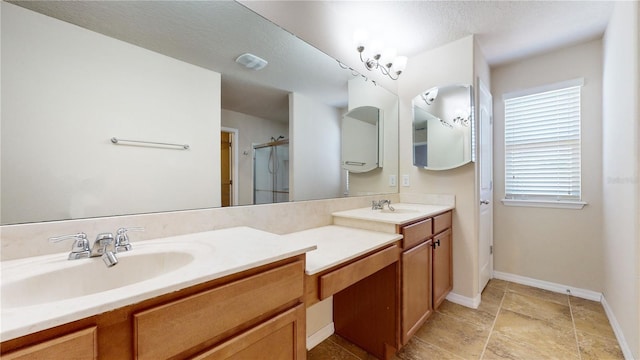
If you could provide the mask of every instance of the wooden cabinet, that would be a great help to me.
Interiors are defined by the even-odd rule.
[[[6,354],[2,354],[2,360],[59,359],[97,359],[98,354],[97,343],[97,327],[92,327],[87,329],[76,331],[66,335],[62,335],[53,339],[36,344],[28,346],[22,349]]]
[[[401,259],[401,345],[406,345],[409,340],[441,303],[452,288],[452,260],[451,233],[452,213],[449,211],[435,216],[397,227],[397,232],[403,234],[403,251]]]
[[[1,343],[2,359],[93,359],[98,358],[107,360],[188,358],[203,359],[244,359],[263,358],[289,360],[306,358],[306,350],[304,294],[304,281],[305,255],[301,255],[264,265],[104,313]]]
[[[398,231],[403,234],[403,247],[404,251],[401,258],[401,344],[405,346],[413,335],[433,312],[431,283],[432,259],[431,238],[433,229],[431,217],[417,222],[400,227]]]
[[[402,253],[402,322],[402,345],[406,345],[409,340],[432,313],[431,274],[432,258],[431,239]]]
[[[437,309],[444,300],[449,292],[452,288],[452,243],[451,230],[449,229],[435,235],[433,239],[433,303],[434,309]]]

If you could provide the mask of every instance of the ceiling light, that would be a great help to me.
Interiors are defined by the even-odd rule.
[[[396,56],[396,50],[391,48],[384,49],[379,43],[373,42],[369,42],[367,33],[363,29],[358,29],[354,34],[354,44],[359,54],[360,59],[368,70],[378,69],[385,75],[389,77],[393,80],[397,80],[399,76],[404,70],[407,64],[407,57],[403,56]]]
[[[240,64],[250,69],[255,70],[260,70],[264,68],[268,63],[267,61],[257,56],[250,53],[246,53],[239,56],[235,61]]]

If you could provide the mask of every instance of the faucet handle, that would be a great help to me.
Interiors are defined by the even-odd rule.
[[[65,235],[54,237],[50,237],[48,240],[53,243],[61,242],[61,241],[73,239],[74,241],[71,251],[69,255],[68,259],[71,260],[90,257],[91,251],[87,237],[87,235],[83,232],[75,234]]]
[[[116,252],[129,251],[132,249],[127,232],[130,231],[144,231],[144,227],[131,227],[127,228],[120,228],[117,230],[115,244],[115,248]]]

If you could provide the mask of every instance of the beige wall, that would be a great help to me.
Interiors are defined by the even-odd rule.
[[[600,292],[603,288],[602,237],[602,141],[601,137],[602,89],[602,41],[596,40],[492,69],[492,91],[494,102],[494,249],[494,270]],[[582,210],[574,210],[526,207],[507,207],[499,201],[504,197],[504,103],[502,97],[506,93],[581,77],[585,77],[581,103],[582,127],[582,198],[589,204]]]
[[[623,350],[628,358],[640,359],[640,272],[638,267],[640,262],[639,232],[638,175],[639,149],[638,145],[639,125],[640,82],[638,65],[640,58],[638,40],[640,9],[637,2],[621,2],[616,5],[604,38],[604,84],[602,138],[603,136],[603,171],[602,175],[604,207],[603,230],[603,243],[599,250],[603,257],[603,292],[605,300],[613,313],[627,345]]]
[[[477,279],[478,268],[475,188],[475,163],[470,163],[456,169],[443,171],[430,171],[413,166],[412,151],[412,99],[420,92],[435,86],[457,83],[474,84],[474,38],[470,36],[410,58],[406,69],[398,82],[400,105],[399,149],[400,155],[400,177],[406,174],[410,179],[410,187],[400,187],[400,193],[454,194],[456,198],[456,205],[453,218],[453,293],[469,298],[475,298],[478,292]]]

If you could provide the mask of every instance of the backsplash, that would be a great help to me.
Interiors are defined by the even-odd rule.
[[[384,198],[399,203],[400,194],[388,194],[367,196],[258,205],[158,213],[48,222],[0,226],[1,257],[2,261],[40,255],[67,252],[72,244],[65,242],[53,244],[48,242],[48,237],[85,232],[91,240],[100,232],[114,232],[121,227],[144,227],[146,231],[131,233],[132,244],[138,241],[239,226],[247,226],[278,234],[285,234],[331,224],[332,220],[331,213],[361,207],[370,206],[372,200]]]

